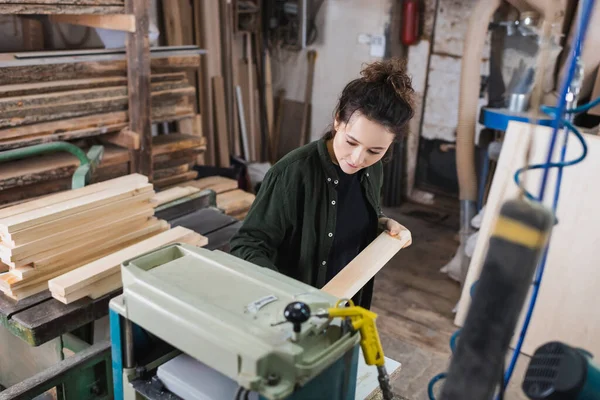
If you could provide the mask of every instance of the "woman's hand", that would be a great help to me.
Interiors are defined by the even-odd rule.
[[[399,234],[401,230],[406,229],[403,225],[400,224],[396,221],[390,218],[384,217],[379,219],[379,223],[381,227],[387,231],[391,236],[395,236]]]

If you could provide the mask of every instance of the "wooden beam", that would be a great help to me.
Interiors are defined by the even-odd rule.
[[[153,174],[152,150],[151,115],[150,82],[150,52],[148,30],[149,32],[149,18],[150,0],[129,0],[127,4],[127,11],[135,16],[137,32],[128,34],[127,43],[127,63],[128,79],[130,131],[140,134],[140,148],[134,152],[132,163],[133,171],[140,173],[151,179]]]
[[[50,15],[50,21],[58,23],[64,23],[76,25],[122,31],[134,33],[136,30],[136,25],[135,16],[130,14],[99,15],[95,14],[79,15],[71,15],[64,14],[60,15]]]
[[[127,127],[117,133],[107,134],[99,136],[99,139],[102,141],[107,142],[123,147],[134,150],[140,150],[140,135],[136,133],[131,131]]]
[[[412,242],[411,232],[405,229],[396,236],[391,236],[385,232],[381,234],[359,254],[330,281],[320,290],[342,299],[350,299],[381,270],[396,253],[403,248],[408,247]]]

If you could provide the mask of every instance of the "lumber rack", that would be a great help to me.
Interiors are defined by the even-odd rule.
[[[87,5],[75,4],[64,5],[58,0],[52,5],[50,1],[45,4],[30,4],[26,2],[2,5],[2,14],[26,15],[48,15],[50,19],[56,22],[75,24],[91,27],[97,27],[125,32],[127,33],[126,49],[128,92],[129,132],[139,135],[140,141],[139,147],[132,151],[132,171],[151,177],[153,172],[152,150],[150,82],[150,68],[149,19],[150,0],[116,0],[108,4]]]

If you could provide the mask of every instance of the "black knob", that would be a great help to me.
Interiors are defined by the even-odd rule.
[[[292,323],[294,332],[299,333],[301,330],[301,324],[305,322],[310,318],[311,312],[309,307],[306,303],[300,302],[294,302],[287,305],[284,311],[284,316],[286,320]]]

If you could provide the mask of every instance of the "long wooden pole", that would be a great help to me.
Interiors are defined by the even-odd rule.
[[[132,151],[131,165],[132,171],[140,173],[152,180],[153,171],[152,152],[150,78],[150,69],[149,18],[150,0],[127,0],[127,11],[135,16],[136,32],[128,34],[126,46],[127,50],[127,62],[129,109],[129,130],[138,134],[140,138],[139,150]]]

